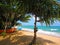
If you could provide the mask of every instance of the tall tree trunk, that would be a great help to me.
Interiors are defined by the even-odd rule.
[[[2,34],[4,38],[6,36],[6,32],[8,24],[7,22],[8,18],[8,16],[9,15],[5,14],[5,21],[6,19],[4,27],[4,32]]]
[[[36,43],[36,38],[37,26],[36,28],[37,20],[37,16],[35,16],[35,20],[34,27],[34,36],[32,42],[28,45],[33,45],[34,44],[35,45]]]
[[[37,26],[36,28],[37,20],[37,16],[35,14],[35,18],[34,29],[34,43],[36,43],[36,38]]]
[[[6,18],[5,27],[4,32],[6,32],[7,26],[8,24],[7,23],[8,15],[10,14],[6,14]]]
[[[5,27],[4,32],[6,32],[7,28],[7,20],[5,23]]]

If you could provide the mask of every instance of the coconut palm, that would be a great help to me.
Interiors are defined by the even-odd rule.
[[[39,17],[39,22],[44,23],[46,23],[46,25],[49,25],[54,23],[54,21],[60,18],[60,13],[59,15],[60,9],[60,4],[59,4],[54,0],[21,0],[22,2],[23,4],[24,2],[25,8],[27,11],[25,12],[29,13],[33,13],[31,14],[35,15],[35,19],[34,28],[34,38],[33,42],[36,41],[36,37],[37,27],[36,28],[37,17]]]
[[[1,24],[3,24],[3,26],[1,25],[3,29],[5,28],[5,32],[7,28],[11,28],[16,22],[18,20],[25,22],[27,22],[28,19],[29,21],[30,16],[26,15],[24,14],[26,14],[24,9],[23,4],[22,5],[19,1],[15,0],[0,0],[0,15],[2,22],[1,20]],[[4,27],[4,26],[5,26],[6,27]]]

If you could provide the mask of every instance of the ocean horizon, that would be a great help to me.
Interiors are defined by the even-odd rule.
[[[60,37],[60,26],[37,26],[38,33],[40,33],[50,35]],[[21,28],[22,26],[22,30],[33,31],[34,30],[34,26],[32,25],[22,25]]]
[[[60,26],[37,26],[37,30],[41,29],[42,30],[47,31],[60,33]],[[23,27],[21,28],[33,29],[34,29],[34,26],[32,25],[25,25],[20,27]]]

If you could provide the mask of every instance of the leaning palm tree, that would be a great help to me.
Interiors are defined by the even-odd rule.
[[[59,19],[60,17],[60,13],[59,15],[60,9],[60,4],[59,4],[54,0],[21,0],[22,2],[25,6],[26,12],[29,13],[33,13],[31,14],[35,15],[35,19],[34,28],[34,37],[33,44],[36,40],[36,38],[37,26],[36,28],[37,17],[39,17],[39,22],[44,23],[46,23],[46,25],[49,25],[54,23],[54,21]]]

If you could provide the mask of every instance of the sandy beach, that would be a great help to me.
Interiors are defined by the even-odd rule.
[[[32,41],[34,33],[29,31],[23,30],[21,30],[10,34],[8,34],[4,37],[0,35],[0,45],[30,45],[28,44]],[[60,45],[60,38],[52,36],[47,35],[45,34],[41,34],[37,33],[36,45]]]

